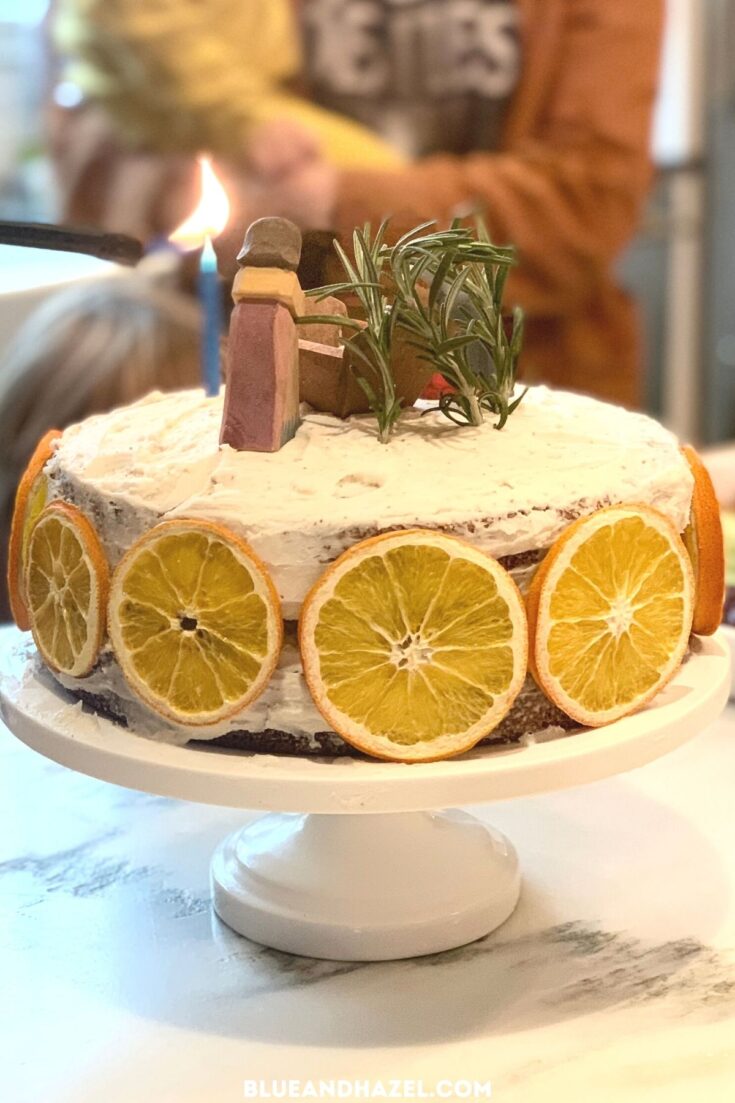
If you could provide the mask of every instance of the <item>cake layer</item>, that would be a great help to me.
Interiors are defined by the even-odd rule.
[[[75,679],[54,675],[61,684],[87,705],[149,738],[169,742],[205,740],[226,748],[253,752],[340,756],[358,753],[336,733],[330,730],[309,697],[297,656],[286,648],[279,669],[263,695],[241,717],[235,717],[213,729],[183,732],[170,727],[135,698],[114,662],[105,662],[87,679]],[[550,728],[572,729],[575,725],[544,696],[529,676],[510,712],[482,743],[509,744],[528,736],[538,735]]]
[[[341,421],[331,416],[307,412],[295,438],[275,454],[240,452],[218,445],[223,396],[207,398],[199,391],[152,395],[132,406],[90,419],[65,431],[48,469],[54,492],[77,504],[95,524],[112,567],[137,538],[163,517],[188,516],[221,522],[245,538],[266,565],[279,592],[285,618],[296,619],[306,593],[331,561],[359,540],[393,528],[427,527],[462,536],[498,559],[546,550],[574,518],[615,502],[642,502],[660,509],[682,532],[688,520],[693,478],[673,436],[652,419],[589,398],[533,387],[500,433],[487,420],[483,426],[458,428],[437,412],[406,411],[389,446],[377,443],[374,418],[362,417]]]

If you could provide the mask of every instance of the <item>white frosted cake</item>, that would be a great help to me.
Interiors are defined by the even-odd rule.
[[[93,670],[82,679],[56,674],[67,689],[143,734],[181,740],[220,739],[227,745],[254,750],[336,754],[351,751],[313,704],[301,667],[294,626],[308,590],[341,553],[367,537],[393,530],[421,528],[458,536],[499,560],[522,590],[547,550],[573,520],[612,503],[638,503],[655,507],[682,533],[689,519],[693,479],[674,437],[654,420],[588,398],[533,387],[500,433],[488,422],[459,430],[437,412],[409,411],[402,416],[389,447],[377,445],[374,419],[357,417],[346,420],[306,411],[295,438],[275,453],[239,452],[218,444],[223,401],[195,391],[151,396],[127,408],[92,418],[63,432],[46,467],[50,496],[76,505],[94,525],[112,569],[137,539],[163,519],[190,518],[219,522],[244,539],[262,561],[280,597],[287,632],[279,664],[264,692],[243,711],[220,724],[198,729],[169,722],[148,708],[128,685],[111,649],[105,645]],[[528,680],[507,717],[489,738],[512,740],[554,724],[572,725]]]

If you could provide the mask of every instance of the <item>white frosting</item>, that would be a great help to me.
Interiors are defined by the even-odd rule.
[[[455,427],[437,412],[407,411],[388,446],[379,445],[372,417],[344,420],[308,412],[295,438],[276,454],[242,453],[218,445],[222,397],[207,399],[198,391],[152,395],[130,407],[92,418],[65,431],[48,471],[59,480],[58,492],[77,502],[94,519],[112,565],[138,536],[163,516],[190,516],[220,521],[245,537],[267,566],[282,598],[284,617],[295,618],[308,589],[337,555],[365,536],[390,527],[438,527],[462,536],[497,557],[548,547],[573,519],[604,504],[625,501],[645,502],[662,510],[682,531],[688,518],[693,480],[673,436],[653,420],[588,398],[533,387],[503,430],[497,433],[489,420],[481,428]]]
[[[30,638],[21,638],[9,653],[16,675],[8,677],[4,684],[4,693],[23,711],[58,732],[67,734],[72,739],[95,738],[109,734],[109,720],[85,708],[81,701],[71,702],[54,689],[57,678],[40,661],[37,651]],[[135,735],[172,743],[183,743],[181,733],[161,729],[159,719],[157,727],[153,721],[149,727],[138,727],[138,716],[132,705],[124,700],[125,710]],[[560,738],[570,737],[575,731],[554,726],[550,726],[519,738],[519,745],[527,746]],[[359,770],[371,765],[369,760],[352,759],[349,768]],[[276,768],[281,755],[268,755],[269,764]],[[485,745],[482,752],[493,753],[494,747]],[[314,740],[312,746],[317,752],[321,749]],[[57,679],[63,683],[69,680],[62,678]]]
[[[171,742],[184,743],[191,739],[211,739],[232,731],[245,730],[256,732],[272,729],[291,733],[307,738],[314,746],[318,746],[312,737],[317,732],[329,730],[329,726],[314,705],[304,678],[297,646],[287,640],[284,645],[277,668],[262,695],[245,710],[216,725],[199,728],[170,725],[141,701],[129,686],[111,652],[105,651],[100,664],[84,679],[72,678],[62,674],[57,675],[58,681],[68,689],[77,689],[106,698],[112,693],[116,699],[115,705],[122,709],[130,727],[138,733],[151,738]]]
[[[293,641],[287,638],[280,656],[278,666],[265,690],[253,704],[219,724],[201,728],[169,724],[143,703],[129,686],[111,652],[106,650],[100,663],[90,675],[83,679],[56,674],[57,680],[66,688],[100,696],[111,709],[121,711],[132,731],[151,739],[182,745],[192,739],[205,740],[243,730],[253,733],[274,730],[299,736],[317,751],[321,749],[315,733],[329,731],[329,726],[314,704],[304,677],[299,652]],[[523,708],[538,698],[540,692],[529,675],[514,706]]]

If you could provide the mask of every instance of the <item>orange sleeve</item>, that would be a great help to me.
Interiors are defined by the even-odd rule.
[[[556,58],[551,59],[548,99],[532,134],[501,153],[430,157],[399,173],[352,171],[341,175],[335,227],[342,235],[368,220],[375,224],[389,213],[401,229],[433,217],[443,224],[472,205],[483,213],[494,241],[516,243],[521,261],[508,294],[534,315],[554,314],[577,307],[588,298],[634,230],[652,173],[649,154],[652,112],[658,77],[662,16],[662,0],[565,0]]]

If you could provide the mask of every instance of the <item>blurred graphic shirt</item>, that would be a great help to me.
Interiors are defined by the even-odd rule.
[[[517,8],[514,0],[302,0],[306,75],[314,101],[370,126],[412,158],[442,151],[459,154],[497,148],[505,113],[518,81],[520,57]]]

